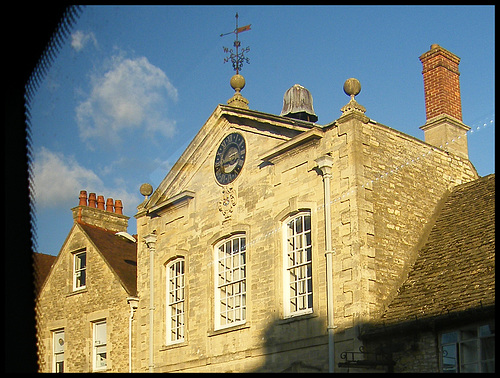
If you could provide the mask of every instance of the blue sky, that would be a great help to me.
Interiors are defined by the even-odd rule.
[[[241,73],[247,81],[242,92],[251,109],[280,115],[285,91],[295,84],[303,84],[312,94],[319,125],[331,123],[341,115],[340,108],[349,101],[342,88],[346,78],[355,77],[361,82],[362,89],[356,100],[367,109],[366,115],[383,124],[423,140],[423,132],[418,128],[425,123],[425,109],[420,57],[435,42],[460,57],[460,76],[463,122],[472,128],[468,135],[469,157],[481,176],[495,172],[494,159],[495,110],[494,105],[494,6],[86,6],[31,103],[31,119],[33,140],[37,252],[57,255],[73,223],[71,208],[77,206],[80,189],[124,201],[124,215],[130,216],[128,233],[136,233],[135,208],[144,199],[139,192],[140,185],[148,181],[155,189],[219,103],[225,104],[233,94],[229,81],[234,72],[230,63],[224,63],[224,47],[233,48],[234,34],[219,36],[234,29],[236,11],[239,15],[239,26],[251,24],[251,30],[238,35],[243,47],[249,46],[250,64],[244,64]]]

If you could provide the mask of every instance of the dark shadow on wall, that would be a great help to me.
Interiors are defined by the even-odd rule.
[[[328,340],[326,332],[326,320],[317,316],[305,315],[290,319],[280,319],[276,320],[267,327],[264,336],[265,343],[264,348],[265,359],[264,363],[252,372],[257,372],[262,373],[266,372],[301,373],[315,373],[328,372]]]
[[[458,328],[481,322],[488,322],[494,325],[495,307],[477,308],[466,311],[424,319],[414,319],[389,325],[369,323],[355,325],[359,335],[356,339],[363,347],[356,349],[345,349],[349,343],[335,343],[335,372],[363,373],[378,372],[425,372],[434,373],[440,371],[440,355],[438,339],[443,329]],[[326,328],[326,320],[320,317],[304,316],[293,319],[278,319],[269,325],[264,333],[264,362],[251,372],[316,373],[328,373],[328,340]],[[343,335],[336,335],[339,340]]]

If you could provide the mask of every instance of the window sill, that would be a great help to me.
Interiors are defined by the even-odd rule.
[[[66,294],[66,297],[68,297],[79,294],[88,292],[87,288],[85,287],[86,288],[78,289],[74,290]]]
[[[285,318],[279,319],[277,322],[277,324],[285,324],[290,323],[296,321],[305,320],[313,318],[317,318],[318,316],[317,314],[310,312],[312,313],[307,313],[291,316],[289,316]]]
[[[160,347],[159,352],[173,349],[187,346],[188,344],[186,340],[183,340],[185,341],[169,344],[165,344]]]
[[[218,335],[234,331],[250,328],[250,324],[247,322],[244,323],[215,330],[211,330],[207,332],[209,337]]]

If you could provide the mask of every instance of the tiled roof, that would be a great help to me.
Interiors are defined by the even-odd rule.
[[[52,265],[56,259],[56,256],[39,253],[33,253],[34,280],[36,293],[38,293],[50,271]]]
[[[396,296],[386,310],[381,319],[385,325],[392,325],[416,319],[430,318],[477,309],[483,307],[494,306],[495,300],[495,175],[493,174],[474,181],[455,187],[447,199],[430,233],[428,238],[406,280],[400,288]]]
[[[103,229],[83,223],[78,223],[83,230],[93,242],[110,267],[116,274],[129,295],[135,296],[137,292],[137,244],[116,236],[116,232]]]

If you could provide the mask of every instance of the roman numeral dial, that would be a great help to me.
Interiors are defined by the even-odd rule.
[[[226,185],[234,181],[239,174],[244,164],[246,153],[246,148],[245,141],[242,135],[238,133],[231,133],[224,138],[217,150],[214,165],[214,170],[216,179],[221,185]]]

